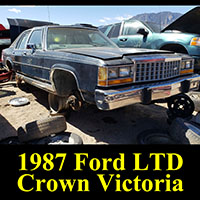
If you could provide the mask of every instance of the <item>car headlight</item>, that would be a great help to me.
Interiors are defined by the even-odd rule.
[[[190,61],[186,61],[185,64],[185,68],[187,69],[192,67],[192,62]]]
[[[118,77],[118,68],[108,68],[108,77],[109,79],[113,79]]]
[[[130,76],[130,67],[122,67],[120,68],[119,69],[119,76],[122,77],[126,77]]]
[[[181,69],[180,73],[182,74],[193,73],[194,64],[194,60],[183,60],[181,64]]]
[[[200,37],[196,37],[192,38],[192,39],[190,43],[191,46],[200,46]]]
[[[190,61],[183,61],[181,67],[181,69],[188,69],[192,67],[192,62]]]
[[[133,81],[132,67],[130,66],[126,67],[122,66],[124,67],[117,66],[119,67],[104,66],[100,66],[98,70],[98,86],[111,86],[123,84],[128,83],[134,82]]]

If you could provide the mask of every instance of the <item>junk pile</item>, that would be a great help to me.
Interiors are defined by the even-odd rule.
[[[12,79],[12,71],[9,71],[3,68],[0,68],[0,83],[5,82],[7,82]]]
[[[0,140],[0,144],[40,144],[55,145],[60,144],[58,145],[77,144],[83,144],[82,138],[74,133],[68,132],[67,132],[66,128],[67,130],[66,122],[64,116],[59,115],[61,116],[54,116],[46,118],[41,120],[37,120],[26,124],[25,125],[18,128],[17,132],[18,136],[14,137],[7,138],[1,141]]]
[[[167,130],[154,129],[146,130],[140,133],[137,138],[139,144],[200,144],[200,92],[189,92],[186,98],[186,96],[182,96],[181,95],[179,99],[173,99],[172,103],[171,101],[171,106],[176,108],[177,109],[173,109],[174,113],[170,112],[170,108],[167,112],[168,116],[169,129]],[[195,111],[198,113],[195,115],[193,115],[193,111]]]

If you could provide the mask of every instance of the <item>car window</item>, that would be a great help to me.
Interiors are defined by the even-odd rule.
[[[145,28],[146,30],[146,28],[141,22],[137,21],[132,21],[128,22],[125,22],[124,25],[123,34],[121,35],[133,35],[138,34],[137,31],[141,28]]]
[[[110,29],[111,29],[113,25],[111,24],[112,25],[108,25],[100,27],[99,26],[99,30],[105,34],[106,35],[108,35],[109,31],[110,33]]]
[[[120,26],[121,28],[121,23],[116,23],[118,24],[114,24],[109,33],[107,36],[110,38],[114,38],[119,36]]]
[[[41,30],[37,30],[33,31],[28,42],[28,43],[32,43],[36,45],[36,49],[42,49],[42,30],[40,29]]]
[[[25,49],[26,47],[26,43],[28,36],[30,32],[31,31],[26,31],[28,32],[23,33],[21,37],[19,39],[16,46],[17,49]]]
[[[104,33],[108,28],[110,26],[108,25],[100,27],[99,26],[99,30]]]

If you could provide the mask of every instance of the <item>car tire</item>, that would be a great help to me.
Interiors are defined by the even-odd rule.
[[[197,92],[193,91],[188,93],[187,94],[191,99],[193,102],[195,106],[195,111],[199,112],[200,110],[200,92],[199,91]]]
[[[48,136],[52,134],[56,134],[62,132],[66,130],[66,122],[64,117],[60,115],[61,116],[52,116],[52,117],[40,120],[38,120],[28,123],[21,127],[19,127],[17,131],[19,140],[21,142],[27,142],[36,139],[42,138]]]
[[[148,144],[146,145],[151,144],[176,144],[176,142],[170,137],[166,131],[158,129],[148,129],[150,130],[146,130],[140,133],[137,138],[138,144]]]
[[[200,126],[192,122],[183,120],[182,118],[176,118],[172,123],[169,128],[169,133],[172,138],[177,141],[179,141],[183,144],[200,144]]]

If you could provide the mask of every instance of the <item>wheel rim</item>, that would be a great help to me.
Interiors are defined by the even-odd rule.
[[[51,112],[55,113],[59,113],[62,112],[68,108],[68,106],[66,102],[67,102],[66,99],[67,98],[56,96],[58,95],[49,94],[48,99],[49,104]]]
[[[173,98],[171,98],[168,102],[168,107],[170,112],[176,117],[184,117],[182,118],[188,117],[193,114],[194,108],[194,104],[193,102],[188,96],[184,95],[180,95],[178,96],[177,96]]]

